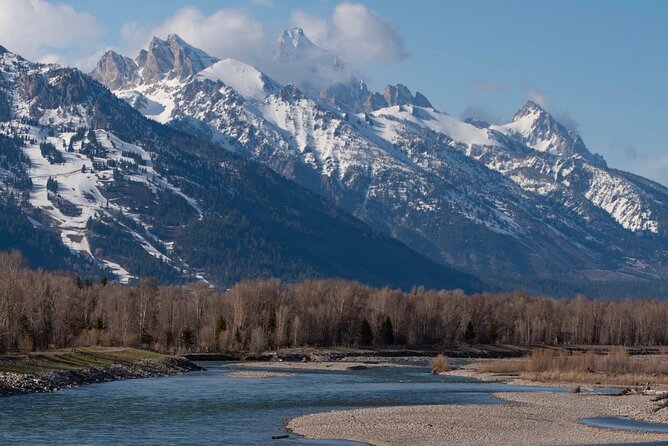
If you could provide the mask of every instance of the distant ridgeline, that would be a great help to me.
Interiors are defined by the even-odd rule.
[[[339,280],[314,280],[288,285],[276,280],[244,281],[223,293],[202,285],[160,287],[152,280],[141,280],[137,286],[127,286],[105,282],[91,283],[68,275],[27,269],[18,253],[0,255],[0,354],[9,351],[28,351],[89,345],[140,347],[164,352],[185,351],[262,351],[269,348],[312,346],[352,346],[379,347],[402,346],[452,346],[460,343],[483,344],[609,345],[652,346],[668,344],[668,301],[653,300],[609,301],[581,298],[562,300],[529,296],[523,293],[481,294],[467,296],[459,291],[427,291],[421,288],[406,292],[385,288],[371,288],[358,283]]]

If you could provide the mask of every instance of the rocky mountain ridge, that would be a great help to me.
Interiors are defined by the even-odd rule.
[[[339,277],[372,284],[409,288],[415,285],[443,288],[480,289],[476,278],[426,259],[399,242],[371,228],[323,199],[255,162],[245,160],[215,144],[149,120],[94,79],[76,69],[30,62],[6,50],[0,57],[0,97],[8,106],[0,124],[0,204],[2,208],[0,249],[21,248],[33,266],[70,269],[87,277],[105,277],[129,283],[142,276],[155,276],[161,284],[200,281],[224,288],[244,279],[275,277],[290,281],[321,277]],[[195,76],[188,73],[217,61],[173,38],[152,44],[134,71],[127,59],[107,55],[102,66],[118,63],[106,79],[122,86],[136,81],[156,92],[166,84],[175,86]],[[219,83],[200,77],[198,82],[221,87]],[[127,73],[128,79],[119,79],[119,73]],[[160,81],[154,82],[154,74],[159,73]]]
[[[110,88],[122,99],[138,94],[159,106],[154,114],[137,107],[149,117],[210,140],[243,157],[262,162],[280,174],[334,201],[338,206],[432,258],[486,275],[492,273],[517,278],[542,277],[548,279],[662,281],[668,272],[668,188],[608,167],[602,157],[589,151],[581,137],[558,122],[548,111],[529,100],[506,126],[462,121],[435,109],[426,97],[401,85],[387,86],[382,93],[370,93],[365,83],[354,77],[314,90],[311,85],[295,86],[271,82],[265,90],[255,68],[246,83],[262,87],[246,91],[228,75],[212,76],[209,69],[176,83],[174,74],[146,89],[140,82],[129,88]],[[320,60],[340,67],[344,63],[311,43],[301,30],[289,30],[279,36],[276,54],[289,59],[315,52]]]

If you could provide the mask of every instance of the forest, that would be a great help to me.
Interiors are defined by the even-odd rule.
[[[530,296],[522,292],[466,295],[460,291],[434,291],[416,287],[408,293],[388,288],[372,288],[355,282],[339,280],[310,280],[288,285],[276,279],[244,281],[225,291],[217,291],[202,283],[188,285],[158,286],[154,279],[146,278],[132,286],[109,283],[104,279],[94,283],[69,274],[29,269],[19,252],[0,253],[0,352],[26,352],[87,345],[140,347],[163,352],[261,351],[284,347],[315,346],[355,346],[396,347],[449,346],[459,343],[533,345],[597,345],[654,346],[668,344],[668,300],[616,300],[590,299],[580,296],[573,299],[557,299]]]

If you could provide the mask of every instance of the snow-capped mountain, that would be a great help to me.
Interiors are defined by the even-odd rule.
[[[246,98],[259,100],[281,89],[281,85],[263,73],[255,67],[233,59],[225,59],[214,64],[201,71],[198,75],[203,78],[215,81],[221,81]]]
[[[301,90],[315,95],[320,89],[333,83],[350,81],[351,73],[342,60],[335,55],[316,46],[305,34],[302,28],[292,28],[284,31],[277,37],[272,68],[278,80],[286,84],[296,84]]]
[[[148,103],[155,103],[162,113],[144,113],[149,117],[221,144],[230,151],[263,163],[283,175],[328,198],[347,211],[431,257],[485,275],[514,277],[520,285],[527,283],[522,277],[538,276],[551,279],[662,280],[668,276],[668,189],[658,184],[608,167],[602,157],[589,151],[581,137],[565,127],[539,105],[529,100],[507,125],[492,125],[478,121],[462,121],[436,109],[423,94],[412,94],[405,85],[387,86],[382,93],[370,92],[365,83],[351,76],[316,89],[310,84],[295,87],[281,77],[284,88],[265,74],[241,62],[228,60],[220,70],[214,65],[186,79],[171,75],[145,89],[146,80],[128,80],[119,87],[97,76],[122,99],[142,95]],[[311,58],[319,62],[312,70],[346,67],[339,59],[314,45],[299,29],[282,32],[277,41],[276,59],[294,62]]]
[[[293,280],[315,277],[340,277],[378,285],[409,287],[423,283],[435,287],[479,289],[478,279],[431,261],[335,207],[329,202],[255,162],[243,159],[212,143],[149,120],[94,79],[76,69],[33,63],[0,47],[0,230],[0,249],[20,248],[35,266],[70,268],[80,273],[106,275],[124,282],[149,274],[164,283],[202,280],[225,287],[241,279],[272,276]],[[280,91],[280,85],[248,65],[214,59],[172,35],[166,40],[154,39],[135,61],[113,53],[105,54],[94,75],[118,89],[132,87],[123,98],[146,113],[155,108],[169,120],[185,110],[188,87],[200,84],[221,90],[233,102],[245,103],[245,99],[217,78],[223,78],[250,96]]]
[[[605,162],[601,156],[590,152],[579,135],[572,131],[568,130],[534,101],[528,101],[514,116],[511,123],[501,126],[489,126],[493,129],[508,135],[515,136],[532,149],[561,157],[582,157],[591,163],[606,167]]]

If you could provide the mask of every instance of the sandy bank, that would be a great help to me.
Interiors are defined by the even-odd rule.
[[[386,407],[322,413],[295,418],[287,423],[287,429],[308,438],[327,439],[345,439],[369,443],[375,445],[472,445],[490,444],[504,446],[523,444],[540,445],[633,443],[657,441],[668,441],[668,434],[659,434],[600,429],[583,425],[576,421],[581,418],[600,416],[629,416],[657,421],[666,421],[666,414],[650,414],[651,402],[648,397],[637,395],[620,397],[580,394],[527,393],[506,393],[494,395],[511,403],[500,405],[442,405]]]

